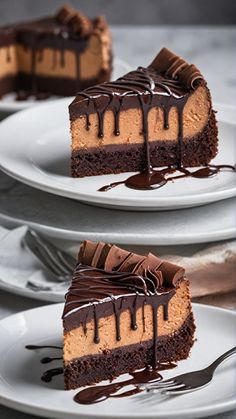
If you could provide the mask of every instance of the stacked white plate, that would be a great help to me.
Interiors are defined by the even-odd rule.
[[[127,174],[92,177],[81,179],[70,178],[70,140],[67,108],[71,98],[46,102],[10,116],[0,124],[0,167],[5,174],[0,173],[0,221],[12,226],[25,224],[51,237],[76,241],[86,239],[110,241],[121,244],[151,246],[192,244],[234,238],[236,230],[235,216],[236,174],[230,171],[221,173],[209,179],[183,179],[179,182],[169,183],[163,188],[150,191],[136,191],[120,186],[105,193],[97,192],[100,187],[109,183],[125,179]],[[0,389],[0,403],[27,412],[49,417],[73,417],[119,419],[131,417],[148,418],[197,418],[232,409],[235,405],[234,392],[235,381],[232,363],[217,375],[211,389],[197,393],[158,404],[155,398],[131,398],[123,402],[109,401],[95,409],[74,405],[69,391],[62,394],[61,387],[49,388],[40,384],[35,358],[22,349],[27,343],[46,342],[51,337],[59,339],[61,334],[59,319],[62,307],[54,305],[29,312],[21,313],[0,322],[0,340],[4,343],[1,356]],[[204,366],[235,343],[233,334],[235,318],[234,313],[195,305],[194,309],[198,325],[197,340],[192,357],[178,366],[178,372],[184,372]],[[220,135],[219,152],[214,164],[235,164],[236,149],[235,138],[235,108],[217,104]],[[52,319],[46,326],[41,320],[43,316]],[[24,365],[34,366],[30,370],[22,369]],[[5,105],[5,109],[13,109],[15,105]],[[220,339],[224,328],[224,340]],[[25,333],[21,333],[23,323]],[[8,103],[13,104],[11,96]]]
[[[163,245],[193,243],[232,238],[235,234],[234,199],[236,192],[236,173],[231,171],[222,172],[211,178],[204,179],[188,178],[170,183],[159,189],[147,191],[131,190],[122,185],[106,192],[99,192],[98,189],[105,184],[126,179],[128,174],[98,176],[79,179],[70,178],[70,143],[68,109],[71,97],[42,104],[12,115],[0,124],[0,147],[1,157],[0,166],[3,171],[17,180],[34,188],[28,188],[17,182],[8,187],[5,183],[10,183],[7,178],[1,179],[1,184],[5,191],[1,204],[0,216],[8,221],[27,224],[52,236],[76,240],[87,238],[98,240],[104,239],[118,243],[150,245]],[[218,164],[235,164],[236,151],[235,132],[236,134],[235,108],[216,104],[219,124],[219,152],[213,163]],[[39,190],[51,193],[35,192]]]

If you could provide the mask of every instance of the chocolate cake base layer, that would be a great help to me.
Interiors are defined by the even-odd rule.
[[[147,365],[151,365],[153,360],[154,355],[153,340],[141,343],[127,346],[109,351],[105,351],[101,354],[88,356],[76,359],[64,366],[64,374],[65,388],[69,390],[88,385],[94,384],[107,379],[111,380],[124,373],[131,372],[137,369],[145,368]],[[194,336],[195,326],[192,312],[187,318],[181,328],[171,336],[163,336],[158,339],[157,350],[157,354],[158,362],[175,362],[181,360],[186,359],[194,342]]]
[[[14,76],[7,76],[0,79],[0,97],[4,96],[4,95],[16,90],[17,83],[16,81],[16,77]]]
[[[75,95],[78,91],[83,90],[92,85],[101,83],[110,80],[111,73],[111,69],[107,71],[102,70],[96,78],[85,80],[79,80],[68,78],[57,77],[33,76],[28,74],[20,73],[16,76],[3,77],[0,81],[0,96],[4,95],[11,92],[16,92],[22,90],[28,92],[33,95],[37,95],[39,93],[46,93],[50,95],[55,95],[66,96]]]
[[[146,167],[145,149],[143,144],[122,144],[120,145],[110,145],[102,147],[92,148],[85,150],[73,150],[71,160],[71,173],[73,177],[79,177],[92,176],[106,174],[114,174],[126,172],[135,172],[144,170]],[[184,141],[182,149],[182,166],[189,167],[199,166],[207,164],[216,156],[218,149],[218,140],[217,136],[218,132],[214,112],[213,110],[207,124],[201,133],[191,138]],[[153,167],[159,167],[177,165],[179,161],[179,147],[177,141],[164,140],[150,142],[150,149],[151,163]]]

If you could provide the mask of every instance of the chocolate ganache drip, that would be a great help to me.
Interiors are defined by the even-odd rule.
[[[150,156],[148,115],[151,108],[158,107],[162,109],[164,117],[164,129],[169,129],[169,113],[171,108],[176,107],[178,114],[178,146],[177,167],[182,168],[183,140],[183,111],[190,92],[195,89],[198,83],[203,80],[203,76],[195,66],[188,63],[165,48],[163,48],[153,61],[147,68],[139,67],[136,71],[132,71],[112,82],[106,82],[102,84],[88,88],[82,92],[78,93],[76,98],[70,106],[70,114],[72,120],[77,118],[78,109],[73,113],[73,105],[80,101],[80,114],[86,115],[86,130],[90,129],[89,115],[97,112],[98,120],[98,138],[104,137],[104,115],[109,108],[114,114],[114,135],[120,135],[120,126],[119,122],[121,110],[132,107],[137,108],[141,108],[142,114],[142,132],[145,144],[146,162],[145,170],[140,174],[133,176],[125,182],[112,183],[111,187],[117,186],[118,184],[125,183],[128,187],[140,189],[149,189],[154,185],[162,186],[167,182],[162,172],[153,170]],[[104,191],[110,189],[109,185],[99,190]],[[164,170],[170,171],[170,168]]]
[[[85,333],[87,329],[86,325],[89,321],[94,320],[94,342],[99,344],[99,319],[114,314],[116,323],[116,340],[122,339],[120,331],[120,314],[129,309],[131,317],[131,329],[137,330],[136,315],[139,308],[143,310],[145,305],[151,305],[153,314],[154,365],[157,365],[157,356],[156,352],[158,335],[157,314],[159,306],[163,306],[164,312],[164,319],[168,320],[168,303],[175,293],[175,289],[184,276],[184,269],[161,259],[150,253],[144,256],[129,252],[114,245],[85,241],[81,246],[79,254],[79,262],[75,270],[74,276],[66,298],[66,302],[63,317],[65,331],[68,332],[81,324]],[[142,321],[145,329],[145,314]]]

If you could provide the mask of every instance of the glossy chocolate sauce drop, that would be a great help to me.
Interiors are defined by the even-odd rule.
[[[45,371],[41,377],[42,382],[51,382],[54,376],[60,375],[63,374],[63,370],[62,366],[57,368],[53,368],[46,371]],[[35,351],[45,349],[51,349],[62,350],[62,347],[53,345],[26,345],[25,347],[26,349]],[[60,357],[45,357],[40,360],[41,364],[46,364],[52,362],[56,360],[61,360],[64,358]]]
[[[61,367],[57,368],[50,369],[44,372],[42,376],[41,375],[41,380],[48,383],[52,381],[53,377],[63,374],[63,368]]]
[[[62,347],[58,346],[50,345],[26,345],[25,348],[29,350],[35,350],[48,348],[49,349],[57,349],[62,350]]]
[[[105,192],[119,185],[123,184],[128,187],[132,189],[143,190],[147,190],[156,189],[162,187],[169,182],[189,177],[201,179],[213,177],[220,172],[227,171],[236,171],[235,166],[231,165],[208,165],[203,167],[196,170],[191,171],[183,167],[169,168],[160,170],[154,169],[149,170],[151,171],[144,171],[130,177],[124,181],[116,182],[101,187],[98,191]],[[181,172],[181,175],[171,176],[167,175],[175,172]]]
[[[46,357],[42,358],[40,362],[43,364],[51,363],[52,362],[56,360],[61,360],[64,358],[60,357]]]

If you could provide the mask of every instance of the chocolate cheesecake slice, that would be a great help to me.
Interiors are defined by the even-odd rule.
[[[194,332],[195,328],[189,292],[189,282],[185,277],[184,269],[161,259],[150,253],[146,256],[135,254],[109,244],[85,241],[81,246],[77,265],[74,272],[72,283],[67,294],[63,315],[64,337],[63,351],[65,388],[72,389],[113,378],[121,374],[150,366],[156,368],[159,363],[182,360],[187,358],[194,341]]]
[[[69,107],[71,124],[72,146],[72,153],[71,170],[72,176],[77,177],[135,171],[142,171],[152,167],[172,166],[179,167],[206,165],[217,154],[217,130],[215,114],[212,108],[211,96],[205,80],[199,70],[165,48],[163,48],[153,61],[147,68],[141,67],[112,82],[107,82],[87,89],[79,93]]]
[[[0,96],[13,91],[18,92],[18,99],[25,99],[29,95],[34,95],[39,98],[54,94],[63,96],[74,95],[80,90],[97,83],[101,83],[110,79],[111,69],[111,38],[108,26],[103,16],[91,19],[69,6],[63,6],[55,16],[47,17],[36,20],[0,28]]]

